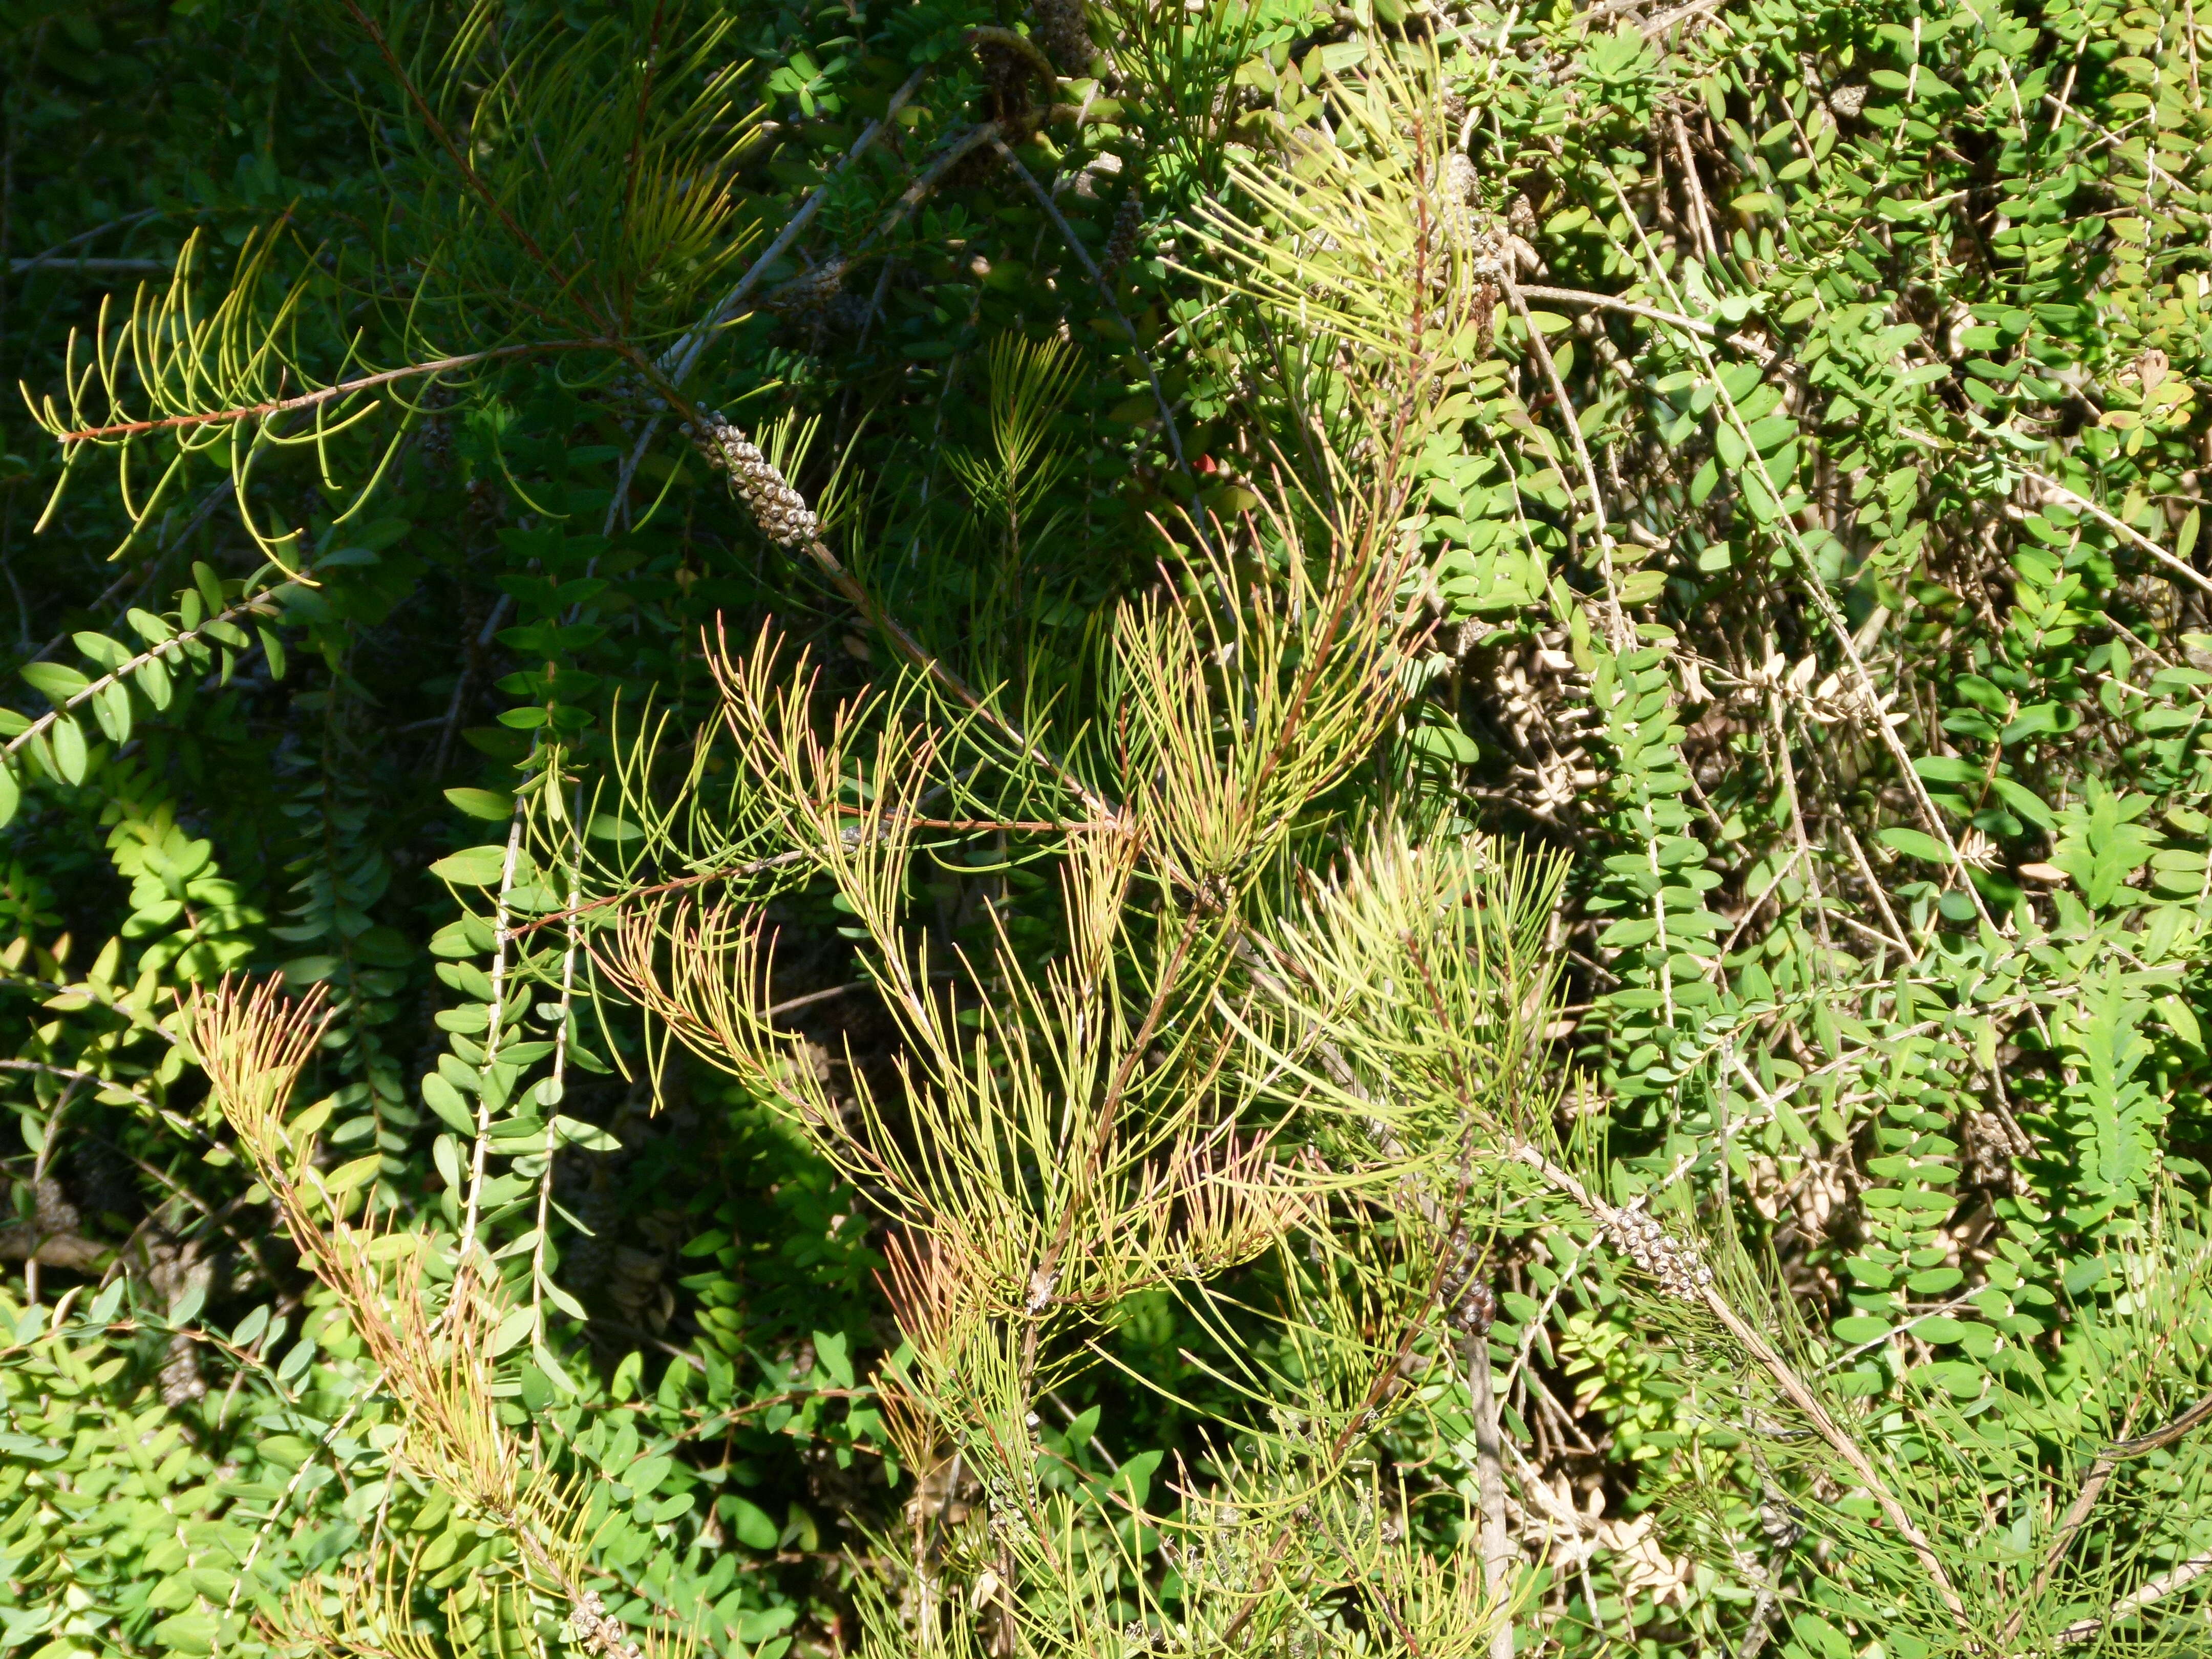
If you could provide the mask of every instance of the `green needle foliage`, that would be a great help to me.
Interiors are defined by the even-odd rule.
[[[0,341],[23,393],[0,464],[0,639],[23,689],[0,714],[0,1090],[13,1116],[0,1252],[0,1652],[27,1658],[871,1656],[1978,1659],[2202,1653],[2212,1586],[2211,582],[2199,553],[2212,357],[2207,28],[2189,5],[2028,0],[1608,0],[1584,6],[1305,0],[840,0],[46,7],[0,7]]]

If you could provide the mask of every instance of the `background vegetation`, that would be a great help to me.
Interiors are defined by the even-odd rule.
[[[636,1634],[771,1659],[794,1650],[1869,1655],[2202,1651],[2212,1549],[2204,933],[2212,922],[2212,582],[2199,556],[2211,282],[2197,16],[2188,4],[1605,0],[1596,5],[906,3],[46,7],[0,9],[0,356],[27,395],[0,419],[5,946],[0,962],[9,1215],[0,1225],[0,1649],[25,1655],[620,1650]],[[215,988],[230,974],[323,996],[320,1028]]]

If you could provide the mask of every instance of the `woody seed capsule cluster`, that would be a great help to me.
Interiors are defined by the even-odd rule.
[[[1465,153],[1454,149],[1445,156],[1442,213],[1453,240],[1463,246],[1473,240],[1474,225],[1470,210],[1479,198],[1480,179],[1473,161]]]
[[[1020,1543],[1034,1540],[1035,1534],[1024,1512],[1013,1481],[1004,1474],[992,1477],[986,1484],[987,1529],[993,1538]],[[1029,1480],[1029,1497],[1034,1501],[1038,1492],[1033,1474]]]
[[[637,1644],[628,1640],[623,1622],[606,1613],[598,1592],[586,1592],[573,1608],[569,1623],[574,1639],[588,1653],[604,1659],[641,1659],[641,1650]]]
[[[1464,1334],[1483,1336],[1488,1334],[1496,1315],[1497,1303],[1493,1287],[1477,1275],[1483,1262],[1463,1226],[1454,1230],[1448,1244],[1449,1263],[1439,1281],[1438,1294],[1448,1323]]]
[[[1114,280],[1135,252],[1143,215],[1140,187],[1133,182],[1118,205],[1113,228],[1101,262],[1101,272],[1109,283]]]
[[[1083,0],[1034,0],[1031,8],[1031,35],[1063,75],[1079,75],[1088,68],[1094,51],[1086,24]]]
[[[770,295],[766,302],[775,309],[804,316],[822,313],[841,292],[850,263],[840,254],[787,281]]]
[[[1495,1319],[1497,1310],[1496,1295],[1490,1285],[1476,1279],[1468,1286],[1464,1295],[1447,1315],[1448,1322],[1464,1334],[1486,1337]]]
[[[729,472],[732,486],[744,501],[764,535],[781,546],[798,545],[814,539],[819,533],[819,521],[805,501],[738,427],[716,414],[710,414],[704,434],[691,434],[711,466]]]
[[[1657,1279],[1663,1293],[1692,1301],[1714,1281],[1711,1270],[1698,1259],[1693,1249],[1672,1238],[1656,1218],[1638,1210],[1614,1210],[1606,1221],[1606,1231],[1638,1267]]]

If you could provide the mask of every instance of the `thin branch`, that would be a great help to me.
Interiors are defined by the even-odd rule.
[[[1057,89],[1059,79],[1058,69],[1031,39],[1003,27],[982,26],[969,28],[964,39],[971,49],[991,46],[1022,59],[1030,70],[1051,89]]]
[[[158,576],[162,562],[179,549],[233,492],[235,479],[228,476],[213,486],[176,534],[154,552],[144,568],[128,568],[88,608],[94,612],[102,611],[136,580],[141,584],[133,603]],[[72,633],[65,631],[52,637],[26,660],[32,662],[45,660],[72,639]]]
[[[514,603],[512,594],[501,593],[476,637],[475,651],[465,655],[449,698],[448,709],[441,722],[433,721],[423,724],[441,724],[440,739],[431,767],[431,775],[434,778],[444,775],[467,696],[471,690],[482,653],[490,647]]]
[[[131,658],[102,677],[92,681],[33,722],[0,749],[0,754],[12,756],[50,729],[59,719],[121,681],[127,676],[165,657],[179,655],[186,645],[242,616],[269,617],[275,614],[266,607],[274,596],[295,587],[311,587],[317,585],[303,573],[241,601],[188,631],[181,632]]]
[[[1684,5],[1645,22],[1640,27],[1647,40],[1656,40],[1677,24],[1711,12],[1723,3],[1723,0],[1691,0],[1691,3]]]
[[[554,912],[508,929],[507,938],[519,940],[543,927],[562,924],[612,906],[624,905],[725,880],[740,880],[795,866],[814,855],[808,848],[796,848],[737,865],[717,866],[643,887],[604,895],[568,909]],[[1113,818],[1081,822],[969,820],[942,820],[902,817],[884,820],[877,831],[878,838],[888,837],[896,829],[931,828],[956,831],[995,831],[1073,834],[1107,830],[1117,827]]]
[[[930,70],[928,65],[915,70],[892,95],[883,114],[872,121],[729,293],[661,359],[662,370],[679,386],[690,373],[711,337],[733,318],[772,264],[784,254],[823,206],[832,187],[853,163],[872,147],[916,92]]]
[[[0,1070],[17,1071],[50,1076],[63,1079],[94,1084],[100,1089],[123,1092],[149,1112],[160,1109],[150,1097],[118,1080],[103,1077],[91,1071],[15,1058],[0,1059]]]
[[[1945,848],[1979,920],[1996,932],[1996,924],[1950,830],[1913,764],[1913,759],[1888,719],[1849,624],[1828,589],[1793,520],[1778,508],[1784,492],[1778,488],[1774,522],[1791,548],[1804,587],[1838,642],[1867,710],[1867,719],[1891,754],[1929,833]],[[1615,199],[1629,225],[1634,228],[1650,264],[1671,289],[1673,285],[1619,181],[1607,173]],[[1731,422],[1756,470],[1760,453],[1732,396],[1723,383],[1719,386],[1719,417]],[[1702,343],[1696,348],[1706,372],[1717,380],[1717,368]]]
[[[553,1189],[560,1139],[560,1120],[548,1110],[538,1183],[535,1236],[532,1249],[531,1298],[533,1342],[542,1349],[545,1340],[544,1291],[551,1279],[547,1257]],[[550,1077],[553,1102],[564,1097],[576,966],[582,935],[572,921],[568,928],[562,957],[558,1010]],[[581,783],[577,783],[567,811],[569,825],[568,902],[572,909],[578,903],[584,848],[584,822],[581,813]],[[545,773],[548,804],[559,805],[560,752],[556,750],[549,758]]]
[[[374,374],[293,397],[202,413],[82,428],[55,434],[61,443],[112,441],[146,433],[260,418],[314,407],[375,387],[416,377],[438,374],[491,361],[541,353],[607,348],[609,341],[590,339],[497,347]]]
[[[1103,272],[1077,237],[1050,194],[1024,167],[1003,139],[994,139],[994,145],[1058,229],[1066,245],[1099,291],[1103,300],[1127,337],[1132,351],[1146,374],[1176,464],[1194,496],[1199,488],[1188,465],[1177,424],[1157,371],[1133,325],[1120,307]]]
[[[1401,1329],[1396,1344],[1370,1382],[1365,1396],[1330,1444],[1331,1462],[1344,1455],[1403,1373],[1403,1366],[1455,1265],[1455,1251],[1438,1249],[1427,1285]],[[1455,1193],[1449,1213],[1431,1192],[1409,1178],[1407,1183],[1413,1206],[1440,1241],[1451,1239],[1465,1218],[1473,1160],[1462,1158]],[[1278,1531],[1251,1582],[1255,1593],[1237,1613],[1214,1644],[1224,1651],[1236,1652],[1236,1639],[1261,1606],[1257,1591],[1265,1589],[1289,1547],[1295,1523],[1286,1522]],[[1272,943],[1247,931],[1233,947],[1259,986],[1293,1013],[1303,1013],[1288,984],[1262,964],[1254,945],[1274,950]],[[1375,1103],[1330,1040],[1316,1030],[1316,1048],[1346,1092],[1370,1105]],[[1378,1115],[1369,1125],[1386,1156],[1395,1158],[1401,1155],[1396,1137]],[[1486,1337],[1480,1336],[1481,1387],[1490,1383]],[[1504,1644],[1493,1644],[1492,1659],[1510,1659],[1511,1635],[1508,1624]],[[1457,1066],[1462,1108],[1469,1104],[1463,1060]],[[1432,999],[1437,998],[1436,984],[1424,964],[1421,971]],[[1470,1390],[1477,1387],[1474,1360],[1470,1358]],[[1486,1573],[1491,1561],[1486,1526],[1484,1543]],[[1503,1515],[1503,1492],[1499,1492],[1498,1513]],[[1474,1124],[1469,1111],[1467,1127],[1471,1134]]]
[[[2030,1603],[2041,1595],[2067,1549],[2088,1518],[2120,1462],[2170,1447],[2212,1417],[2212,1395],[2206,1395],[2163,1426],[2143,1436],[2113,1443],[2099,1450],[2074,1501],[2058,1526],[2027,1595]],[[2078,1641],[2111,1620],[2124,1618],[2134,1609],[2123,1601],[2103,1620],[2087,1620],[2062,1632],[2061,1640]],[[2128,1599],[2141,1607],[2189,1581],[2185,1578],[2147,1595],[2160,1581],[2155,1580]],[[2025,1604],[2007,1621],[2003,1639],[2008,1644],[2018,1633],[2027,1614]]]
[[[1717,273],[1722,269],[1722,261],[1711,217],[1711,213],[1686,127],[1679,114],[1670,114],[1670,120],[1694,214],[1694,225],[1707,262]]]
[[[142,210],[71,235],[40,254],[11,260],[11,268],[19,271],[51,261],[75,263],[63,258],[68,250],[103,235],[110,231],[133,227],[150,218],[163,216],[167,210],[157,207]],[[170,268],[164,263],[162,270]]]
[[[489,978],[487,1028],[481,1070],[488,1073],[495,1062],[506,1024],[506,988],[513,939],[508,928],[510,895],[514,885],[526,810],[526,800],[518,796],[514,806],[495,903],[493,933],[495,954]],[[480,1088],[465,1201],[465,1213],[454,1256],[456,1276],[475,1271],[471,1258],[476,1241],[494,1109],[489,1086]],[[450,1307],[459,1304],[459,1285]]]
[[[224,1609],[226,1618],[234,1613],[241,1590],[252,1582],[252,1571],[259,1552],[322,1456],[336,1442],[357,1413],[374,1399],[386,1374],[380,1370],[353,1395],[343,1410],[319,1438],[309,1456],[303,1459],[265,1516],[235,1571]]]
[[[173,269],[169,261],[151,258],[55,256],[51,254],[9,260],[9,273],[19,275],[43,269],[64,273],[94,274],[162,274]]]
[[[817,530],[799,544],[835,590],[855,607],[866,623],[883,635],[906,659],[946,695],[995,731],[998,736],[1024,758],[1043,764],[1095,818],[1119,823],[1122,810],[1082,779],[1066,761],[1048,750],[921,641],[908,628],[889,612],[821,537]],[[662,372],[655,362],[635,347],[623,347],[623,355],[646,377],[701,447],[708,445],[709,434],[729,425],[721,416],[694,402]]]
[[[1467,1352],[1469,1390],[1473,1404],[1477,1449],[1480,1545],[1486,1582],[1492,1597],[1502,1602],[1507,1596],[1513,1550],[1506,1531],[1505,1498],[1498,1407],[1494,1390],[1487,1329],[1478,1329],[1470,1334]],[[1492,1637],[1490,1659],[1513,1659],[1514,1635],[1511,1621],[1501,1620]]]
[[[555,912],[507,930],[507,939],[521,939],[542,927],[565,923],[611,906],[628,904],[725,880],[738,880],[796,866],[812,855],[807,849],[796,848],[740,865],[719,866],[644,887],[605,895],[570,909]]]
[[[2023,465],[2016,470],[2078,509],[2085,511],[2154,557],[2164,566],[2208,594],[2212,594],[2212,580],[2146,536],[2094,501],[2050,477]]]
[[[1593,291],[1528,284],[1522,284],[1519,290],[1528,297],[1634,315],[1670,326],[1678,327],[1735,346],[1759,359],[1763,364],[1771,363],[1778,355],[1772,347],[1740,332],[1723,336],[1711,323],[1628,300]]]
[[[874,981],[860,981],[831,987],[791,998],[770,1006],[762,1012],[762,1019],[766,1020],[793,1012],[805,1007],[841,998],[851,993],[875,988]]]
[[[950,140],[905,189],[856,252],[891,234],[948,173],[975,149],[1000,140],[1004,130],[1002,124],[994,119],[967,129]]]
[[[572,283],[488,185],[470,161],[466,152],[437,116],[390,45],[380,26],[362,8],[357,0],[343,0],[345,8],[372,41],[393,77],[472,191],[495,215],[528,256],[544,270],[561,293],[568,293]],[[604,330],[605,319],[594,318]]]
[[[37,1266],[54,1267],[66,1272],[88,1274],[114,1248],[74,1233],[46,1233],[34,1224],[21,1224],[0,1229],[0,1261],[22,1261],[27,1274]]]
[[[2100,1616],[2078,1621],[2059,1632],[2057,1640],[2072,1644],[2094,1638],[2112,1626],[2124,1620],[2212,1571],[2212,1553],[2190,1559],[2139,1588]]]
[[[1971,1618],[1930,1540],[1882,1480],[1862,1446],[1838,1425],[1824,1404],[1773,1345],[1740,1315],[1714,1285],[1706,1285],[1698,1291],[1698,1297],[1742,1348],[1771,1375],[1785,1396],[1806,1416],[1819,1434],[1850,1468],[1921,1562],[1960,1630],[1971,1638],[1975,1630]],[[1522,1141],[1504,1149],[1505,1155],[1533,1169],[1601,1224],[1610,1220],[1616,1212],[1596,1200],[1579,1179],[1549,1159],[1536,1146]]]
[[[680,386],[695,366],[712,333],[732,319],[769,268],[819,210],[836,179],[889,126],[918,85],[926,70],[918,69],[894,95],[883,116],[868,128],[730,292],[704,319],[659,359],[657,366],[671,384]],[[910,185],[869,239],[870,242],[889,234],[954,163],[999,131],[996,122],[972,130],[953,143]],[[635,477],[662,418],[657,413],[646,421],[631,451],[623,463],[601,533],[611,535],[625,508]]]
[[[1635,639],[1620,601],[1613,561],[1614,545],[1607,520],[1596,472],[1570,395],[1541,331],[1531,317],[1520,286],[1501,263],[1498,273],[1511,306],[1527,330],[1529,344],[1549,379],[1587,486],[1601,550],[1601,574],[1605,586],[1609,629],[1616,650],[1626,650]]]

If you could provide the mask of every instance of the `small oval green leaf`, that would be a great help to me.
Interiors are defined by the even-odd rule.
[[[87,771],[88,761],[87,744],[82,732],[72,718],[65,714],[57,716],[51,732],[52,745],[57,769],[63,781],[73,785],[82,784]]]
[[[503,846],[489,845],[464,849],[431,864],[428,873],[455,885],[488,886],[499,881],[506,866],[507,849]]]
[[[1882,843],[1910,856],[1941,865],[1950,865],[1953,860],[1950,852],[1942,842],[1921,831],[1902,827],[1889,827],[1880,831],[1878,838]]]

